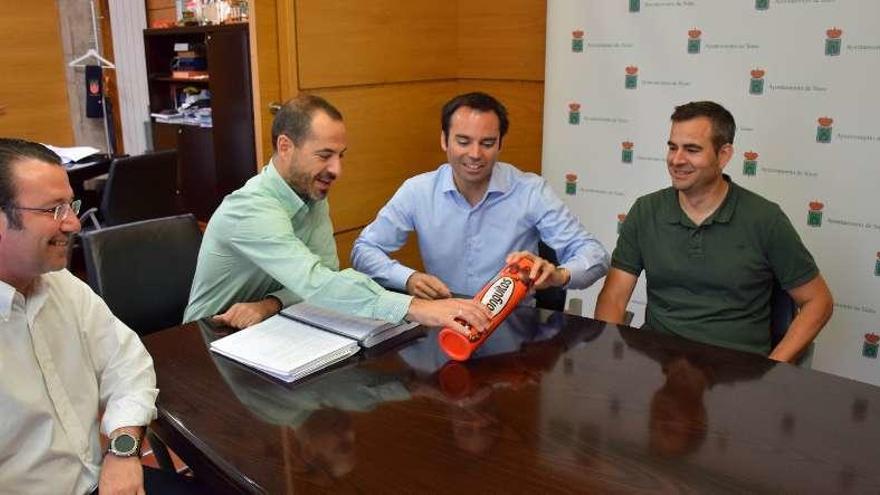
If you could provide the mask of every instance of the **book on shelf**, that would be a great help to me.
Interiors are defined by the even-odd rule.
[[[351,316],[304,303],[299,303],[283,309],[280,313],[252,326],[212,342],[210,350],[287,382],[302,378],[357,354],[362,347],[370,347],[417,327],[416,323],[404,322],[395,324],[373,319]]]
[[[193,70],[172,70],[171,77],[175,79],[202,80],[206,80],[209,78],[209,74],[207,71]]]

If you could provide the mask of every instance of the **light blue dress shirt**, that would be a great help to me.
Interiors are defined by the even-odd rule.
[[[471,206],[454,184],[451,165],[445,163],[437,170],[419,175],[406,181],[379,213],[376,219],[362,231],[352,250],[352,262],[355,269],[369,275],[385,287],[402,290],[414,270],[388,257],[403,245],[411,231],[416,231],[421,255],[427,272],[440,278],[453,293],[475,295],[502,267],[509,252],[522,250],[537,253],[539,239],[556,251],[561,266],[569,270],[572,276],[567,288],[580,289],[587,287],[606,274],[610,258],[608,252],[594,236],[586,231],[579,221],[555,194],[543,178],[531,173],[525,173],[509,164],[498,162],[494,167],[486,194],[476,206]]]

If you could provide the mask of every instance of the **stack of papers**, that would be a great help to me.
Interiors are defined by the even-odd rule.
[[[68,147],[60,147],[44,144],[48,148],[57,154],[65,164],[79,161],[89,156],[100,153],[100,150],[96,148],[88,146]]]
[[[292,382],[347,358],[357,353],[361,347],[371,347],[417,327],[417,323],[404,322],[395,324],[379,320],[347,315],[304,303],[300,303],[286,308],[280,313],[260,323],[212,342],[211,347],[212,351],[286,381]]]
[[[211,350],[246,365],[288,382],[292,382],[356,354],[359,350],[359,344],[355,341],[277,315],[260,323],[212,342]]]

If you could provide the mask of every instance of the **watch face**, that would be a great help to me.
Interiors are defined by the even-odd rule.
[[[133,436],[128,434],[120,434],[113,439],[111,443],[114,453],[119,454],[131,454],[136,450],[137,442]]]

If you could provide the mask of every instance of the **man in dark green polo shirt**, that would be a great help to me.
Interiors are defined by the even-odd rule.
[[[735,184],[722,171],[733,155],[734,119],[726,109],[714,102],[693,102],[675,108],[668,145],[667,165],[673,186],[639,198],[632,207],[623,225],[604,286],[599,296],[595,313],[597,319],[618,323],[623,320],[626,308],[641,271],[645,270],[647,282],[646,327],[715,345],[764,354],[778,361],[792,361],[809,345],[831,316],[833,304],[831,294],[812,257],[779,206]],[[784,339],[772,350],[770,341],[770,297],[775,279],[792,297],[800,309]]]

